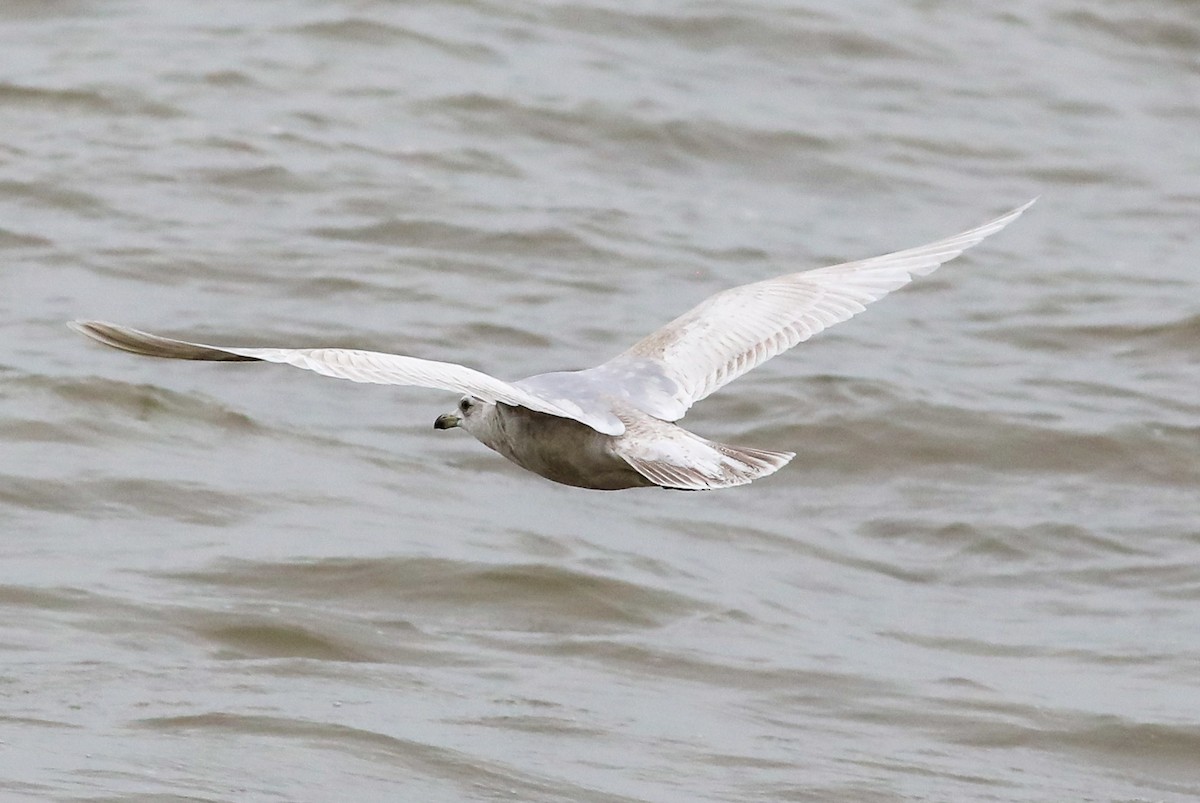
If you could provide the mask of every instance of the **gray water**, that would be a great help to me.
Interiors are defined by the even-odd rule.
[[[1178,0],[794,3],[315,2],[181,3],[6,0],[0,9],[0,790],[3,800],[1186,801],[1200,794],[1200,22],[1195,4]],[[356,386],[276,366],[170,363],[106,351],[62,326],[82,316],[231,345],[349,345],[463,362],[508,378],[599,363],[715,290],[769,276],[924,243],[975,225],[1038,194],[1042,200],[1012,227],[930,277],[743,378],[695,409],[686,423],[708,438],[800,453],[784,471],[748,487],[708,494],[577,491],[522,472],[462,434],[431,429],[456,398],[423,390]]]

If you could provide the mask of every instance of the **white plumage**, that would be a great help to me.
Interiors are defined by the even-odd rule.
[[[931,244],[868,259],[786,275],[718,292],[601,366],[580,371],[543,374],[511,383],[457,364],[361,350],[219,347],[166,338],[110,323],[77,320],[71,326],[106,345],[143,355],[197,360],[277,362],[356,382],[427,387],[464,394],[457,413],[439,417],[437,428],[464,427],[483,443],[526,468],[552,480],[582,487],[612,489],[652,485],[697,490],[744,484],[782,468],[794,454],[714,443],[673,425],[694,404],[763,362],[862,311],[867,305],[937,267],[1008,225],[1031,205],[1033,200],[985,224]]]

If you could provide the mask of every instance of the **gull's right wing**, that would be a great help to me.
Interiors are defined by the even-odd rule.
[[[189,360],[220,361],[263,361],[290,365],[328,376],[363,383],[416,386],[449,391],[472,396],[486,402],[498,402],[578,421],[604,434],[620,435],[625,427],[615,415],[584,409],[569,399],[547,400],[530,391],[478,371],[457,364],[362,350],[327,348],[306,349],[219,347],[166,338],[115,324],[92,321],[77,321],[69,324],[75,330],[106,345],[140,355]]]

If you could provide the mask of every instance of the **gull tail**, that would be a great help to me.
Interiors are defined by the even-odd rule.
[[[661,487],[686,490],[712,490],[743,485],[776,472],[794,457],[795,453],[736,446],[710,441],[669,423],[656,421],[656,438],[644,440],[642,432],[634,431],[629,441],[618,448],[618,454],[642,476]]]

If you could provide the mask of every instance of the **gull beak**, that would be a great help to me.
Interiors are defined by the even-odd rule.
[[[459,426],[461,420],[459,416],[451,413],[447,413],[440,416],[434,421],[434,430],[442,430],[454,428]]]

